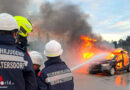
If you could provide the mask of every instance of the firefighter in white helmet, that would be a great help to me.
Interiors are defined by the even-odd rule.
[[[41,55],[42,54],[36,51],[30,51],[29,54],[32,60],[33,66],[36,76],[37,76],[40,70],[40,67],[43,66],[45,65],[43,65],[44,61],[43,56]]]
[[[44,54],[47,58],[47,61],[44,63],[45,65],[44,69],[42,70],[40,76],[39,74],[38,80],[39,90],[74,90],[74,86],[73,77],[72,73],[65,63],[61,60],[60,56],[62,55],[63,51],[62,47],[61,47],[60,43],[55,40],[52,40],[48,42],[45,46]]]
[[[22,50],[18,48],[17,49],[16,40],[16,36],[18,29],[18,25],[16,21],[13,16],[7,13],[0,13],[0,88],[1,88],[0,90],[3,90],[3,87],[6,90],[37,90],[37,84],[35,74],[33,69],[32,62],[29,56]]]

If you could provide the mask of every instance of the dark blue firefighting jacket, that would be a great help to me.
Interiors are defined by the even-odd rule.
[[[45,68],[42,70],[40,75],[38,79],[39,90],[74,90],[74,85],[73,78],[72,74],[70,70],[64,62],[59,58],[52,58],[45,62]]]
[[[33,69],[32,62],[29,56],[23,51],[17,48],[16,44],[15,43],[15,38],[14,40],[13,36],[9,35],[1,35],[0,38],[0,90],[37,90],[37,84],[34,71]]]

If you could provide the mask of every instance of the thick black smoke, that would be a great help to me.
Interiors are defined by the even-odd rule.
[[[68,37],[69,42],[76,41],[81,38],[80,37],[81,35],[85,35],[96,38],[95,37],[97,36],[92,33],[92,29],[91,27],[86,20],[87,20],[89,15],[85,15],[79,8],[77,5],[67,4],[57,3],[59,4],[55,3],[56,4],[49,3],[46,3],[42,4],[40,9],[41,20],[43,21],[41,25],[40,23],[40,30],[44,30],[45,32],[54,33],[55,35],[66,36]]]
[[[13,15],[20,15],[27,16],[27,7],[29,4],[29,0],[0,0],[0,13],[4,13],[2,12],[7,13],[9,13]]]

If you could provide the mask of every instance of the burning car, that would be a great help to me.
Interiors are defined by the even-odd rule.
[[[102,73],[108,73],[110,75],[114,75],[116,71],[120,71],[127,70],[129,73],[130,71],[130,60],[128,54],[128,52],[123,49],[117,49],[115,50],[107,56],[106,55],[106,59],[102,61],[100,61],[90,66],[90,70],[88,71],[92,74],[99,73],[101,72]]]

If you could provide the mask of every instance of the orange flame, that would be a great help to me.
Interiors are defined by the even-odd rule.
[[[91,38],[87,36],[81,36],[80,39],[84,41],[84,42],[81,48],[82,56],[84,60],[90,59],[93,55],[94,57],[93,47],[94,49],[94,42],[96,42],[96,39]]]
[[[122,49],[116,49],[108,55],[107,59],[111,59],[115,57],[116,54],[117,56],[118,57],[114,59],[118,62],[116,66],[116,69],[120,69],[124,66],[127,66],[129,61],[128,52],[124,50]],[[123,53],[121,53],[122,51],[123,50]],[[123,59],[123,63],[122,61]]]
[[[121,76],[117,76],[115,79],[115,81],[116,85],[121,86],[126,86],[127,83],[125,77],[124,77],[120,75]]]

